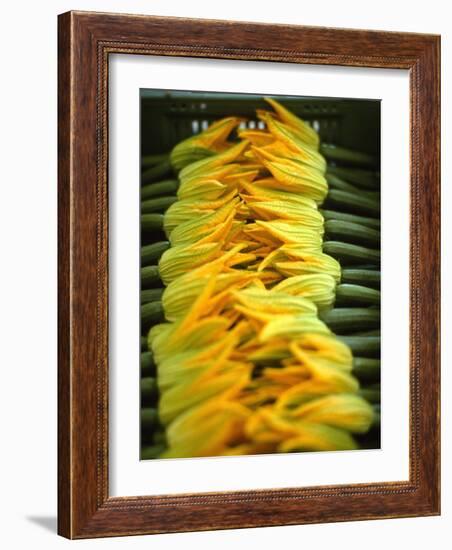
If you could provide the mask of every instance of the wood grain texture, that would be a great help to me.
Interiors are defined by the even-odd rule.
[[[60,32],[58,36],[58,119],[60,123],[58,127],[58,528],[60,532],[69,534],[71,530],[70,523],[70,515],[66,512],[72,508],[71,497],[71,465],[70,450],[71,428],[70,393],[71,360],[70,331],[71,320],[70,315],[71,294],[70,289],[70,225],[71,221],[70,208],[70,192],[69,187],[71,179],[70,159],[71,155],[71,129],[70,114],[71,110],[70,53],[70,33],[64,33]],[[68,25],[70,14],[64,14],[60,20],[60,25]]]
[[[439,37],[430,35],[321,28],[109,14],[71,12],[59,16],[59,462],[59,534],[72,538],[265,526],[439,514],[439,160]],[[410,481],[389,483],[146,497],[108,497],[108,124],[108,56],[113,53],[200,57],[408,69],[410,73],[411,128],[410,327]]]

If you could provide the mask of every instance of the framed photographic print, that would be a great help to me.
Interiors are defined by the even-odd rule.
[[[296,524],[439,514],[439,36],[81,12],[69,12],[59,17],[59,534],[74,538]]]

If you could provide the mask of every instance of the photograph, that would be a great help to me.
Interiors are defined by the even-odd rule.
[[[140,355],[140,460],[380,449],[380,277],[380,190],[381,102],[376,99],[227,93],[212,91],[140,89],[140,221]]]

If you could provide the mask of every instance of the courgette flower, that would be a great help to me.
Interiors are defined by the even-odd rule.
[[[170,160],[173,167],[177,172],[186,166],[196,161],[201,160],[214,154],[228,149],[233,143],[227,141],[230,134],[235,127],[243,120],[238,117],[227,117],[213,123],[205,130],[201,133],[188,138],[176,145],[173,149],[170,156]]]

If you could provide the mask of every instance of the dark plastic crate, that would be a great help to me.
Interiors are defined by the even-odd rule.
[[[182,140],[205,129],[214,121],[220,118],[233,115],[247,117],[246,126],[250,128],[263,127],[263,123],[257,119],[255,112],[256,108],[271,108],[259,95],[147,90],[141,90],[141,139],[143,155],[167,152]],[[286,106],[301,118],[309,123],[318,131],[323,142],[339,145],[372,154],[378,157],[380,152],[380,102],[375,100],[281,96],[272,96]]]

